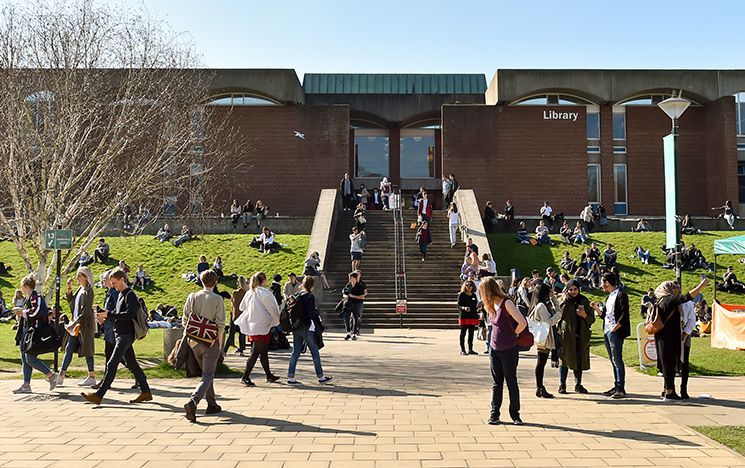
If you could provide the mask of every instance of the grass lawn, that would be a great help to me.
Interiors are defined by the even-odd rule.
[[[309,237],[305,235],[277,235],[277,242],[287,245],[277,253],[263,254],[247,245],[253,235],[230,234],[226,235],[205,235],[178,248],[169,243],[159,243],[150,236],[120,237],[106,238],[111,247],[111,259],[107,266],[96,263],[90,265],[96,278],[106,269],[115,266],[120,259],[124,259],[133,271],[141,263],[155,283],[144,291],[136,290],[137,294],[144,298],[149,308],[154,308],[159,302],[175,305],[180,311],[188,294],[198,289],[195,283],[187,283],[181,278],[182,273],[194,272],[200,255],[206,255],[210,265],[217,254],[222,256],[225,274],[242,274],[248,277],[257,271],[265,271],[269,277],[278,272],[285,279],[290,271],[301,275]],[[0,261],[13,267],[10,275],[0,277],[0,288],[6,301],[10,301],[22,277],[26,272],[20,257],[10,242],[0,242]],[[20,358],[13,339],[14,335],[10,324],[0,324],[0,371],[16,372],[20,367]],[[151,361],[154,366],[162,359],[162,330],[150,330],[147,338],[135,344],[138,358]],[[181,371],[175,371],[166,366],[155,366],[146,372],[155,377],[166,377],[182,375]],[[104,363],[103,353],[104,345],[102,340],[96,342],[96,370],[100,373]],[[84,359],[75,357],[72,364],[72,375],[83,374]],[[235,280],[224,280],[219,286],[220,290],[232,291],[235,287]],[[102,304],[104,292],[102,288],[95,288],[96,304]],[[67,312],[69,308],[63,299],[62,309]],[[44,357],[47,362],[51,362],[51,354]],[[63,292],[66,279],[62,278]]]
[[[698,431],[724,445],[744,455],[745,455],[745,426],[696,426],[692,428]]]
[[[647,289],[659,285],[662,281],[674,279],[674,270],[661,269],[661,264],[664,260],[659,246],[665,243],[664,233],[594,233],[591,239],[597,242],[601,252],[607,243],[613,244],[617,252],[622,281],[630,298],[632,337],[624,342],[624,361],[629,366],[639,367],[639,358],[636,339],[636,325],[642,321],[640,310],[641,298]],[[572,258],[578,259],[585,246],[571,246],[562,242],[557,235],[551,236],[556,245],[552,247],[523,245],[516,242],[513,234],[489,234],[490,245],[501,274],[509,274],[511,268],[517,268],[523,276],[535,268],[544,273],[549,265],[557,268],[565,252],[569,251]],[[709,337],[693,339],[691,358],[691,375],[745,375],[745,352],[711,348]],[[683,238],[687,244],[695,244],[709,261],[713,261],[713,240],[740,234],[729,232],[712,232]],[[592,352],[607,357],[602,338],[602,323],[598,319],[593,327]],[[745,278],[745,265],[738,262],[735,256],[719,256],[718,271],[723,271],[726,266],[733,265],[739,278]],[[704,270],[684,271],[682,280],[686,290],[698,284],[700,275]],[[648,248],[654,257],[649,266],[642,264],[633,253],[636,246]],[[717,297],[722,303],[745,304],[745,296],[717,292]],[[590,300],[604,300],[604,295],[600,289],[585,293]],[[704,294],[708,303],[712,303],[713,275],[709,274],[710,284]]]

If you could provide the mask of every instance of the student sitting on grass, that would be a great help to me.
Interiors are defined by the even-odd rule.
[[[641,219],[640,219],[635,228],[632,228],[632,232],[648,232],[652,231],[647,221],[643,218]]]
[[[650,261],[651,257],[651,253],[648,249],[644,249],[640,246],[637,246],[634,250],[634,251],[636,255],[644,264],[648,265]]]
[[[535,231],[536,239],[540,245],[541,244],[554,245],[550,239],[549,234],[549,228],[545,224],[544,220],[541,220]]]
[[[526,226],[524,222],[520,222],[517,231],[516,235],[517,241],[521,243],[522,244],[529,244],[530,240],[530,236],[527,230]]]
[[[174,246],[180,247],[178,246],[180,246],[184,243],[192,239],[193,237],[191,232],[187,225],[183,225],[181,231],[181,235],[173,242]]]
[[[579,244],[586,243],[589,239],[588,235],[585,229],[579,221],[577,221],[576,225],[573,231],[573,234],[571,240],[573,244]]]
[[[171,230],[168,223],[165,223],[163,227],[159,229],[157,233],[154,237],[154,238],[158,240],[162,243],[170,239],[172,236]]]

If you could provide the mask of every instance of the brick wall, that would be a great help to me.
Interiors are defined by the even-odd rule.
[[[277,212],[283,215],[314,216],[320,189],[337,187],[349,164],[349,108],[345,106],[249,106],[233,108],[229,117],[229,125],[233,127],[233,139],[243,151],[239,156],[244,167],[225,175],[224,182],[212,193],[227,216],[232,199],[236,198],[243,204],[248,198],[255,202],[258,198],[269,205],[272,215]],[[304,134],[304,140],[294,136],[295,130]]]
[[[563,212],[568,215],[578,215],[587,201],[587,172],[585,108],[581,106],[563,107],[513,106],[461,106],[444,106],[442,111],[443,165],[445,173],[453,172],[462,186],[474,189],[478,200],[482,205],[490,198],[499,209],[509,197],[515,206],[517,215],[538,215],[543,200],[548,200],[556,212]],[[544,120],[543,111],[579,112],[578,120]]]
[[[626,106],[628,168],[628,180],[629,214],[664,215],[665,211],[664,188],[664,168],[662,138],[671,132],[671,121],[657,106]],[[680,214],[702,215],[707,213],[708,196],[707,191],[708,183],[706,157],[707,150],[706,139],[706,117],[707,111],[705,107],[690,107],[680,119],[680,135],[678,141],[678,184]]]
[[[706,184],[708,188],[708,207],[722,206],[726,200],[732,201],[735,211],[739,211],[738,194],[736,123],[735,105],[733,97],[727,96],[707,104],[707,119],[706,123],[707,135],[707,149],[706,158],[708,179]]]

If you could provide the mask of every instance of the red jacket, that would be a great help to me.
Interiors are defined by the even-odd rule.
[[[423,199],[419,201],[418,208],[417,210],[418,216],[426,216],[427,218],[431,218],[432,216],[432,204],[431,200],[427,199],[426,202],[426,210],[424,210],[424,206],[425,200]]]

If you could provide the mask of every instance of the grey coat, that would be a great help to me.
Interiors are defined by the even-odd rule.
[[[80,301],[79,314],[80,333],[78,337],[80,342],[78,350],[78,356],[83,357],[94,356],[95,352],[95,335],[97,328],[95,314],[93,310],[94,294],[93,288],[89,285],[85,287],[81,286],[78,291],[82,289]],[[71,316],[74,310],[76,293],[67,292],[66,299],[70,305]]]

